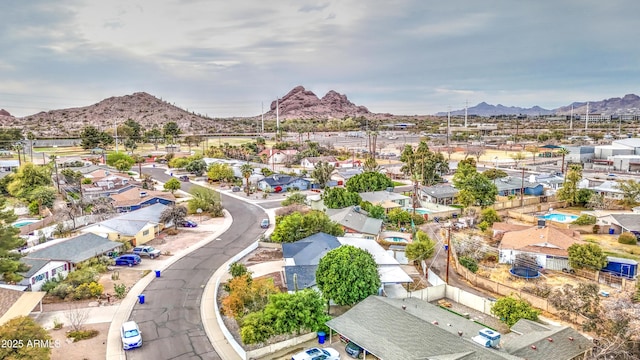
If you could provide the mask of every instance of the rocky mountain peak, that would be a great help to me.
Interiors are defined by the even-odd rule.
[[[11,116],[11,114],[7,111],[4,109],[0,109],[0,116]]]
[[[293,118],[340,118],[347,116],[370,114],[369,110],[363,106],[358,106],[349,101],[347,96],[331,90],[320,99],[311,91],[307,90],[302,86],[296,86],[277,102],[273,101],[270,107],[270,111],[264,114],[268,118],[272,118],[276,116],[276,106],[279,106],[278,114],[282,119]]]

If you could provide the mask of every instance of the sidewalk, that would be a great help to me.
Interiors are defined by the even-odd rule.
[[[138,294],[139,296],[155,277],[153,272],[138,281],[132,288],[117,308],[111,322],[108,333],[106,359],[109,360],[125,360],[126,356],[122,347],[120,336],[120,327],[129,317],[138,299]],[[228,230],[234,220],[229,213],[225,210],[225,217],[223,225],[213,233],[194,245],[180,251],[174,255],[166,259],[163,264],[154,263],[154,268],[162,271],[189,253],[203,246],[217,238]],[[220,267],[226,272],[226,267]],[[219,349],[214,346],[217,352]],[[158,262],[161,258],[156,260]]]

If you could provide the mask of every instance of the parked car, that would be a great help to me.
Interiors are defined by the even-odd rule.
[[[361,347],[354,343],[349,341],[345,347],[345,351],[350,357],[355,358],[362,358],[363,356],[363,350]]]
[[[150,246],[137,246],[139,247],[135,247],[134,246],[133,253],[142,257],[143,256],[147,256],[151,258],[152,259],[161,255],[161,251]]]
[[[123,345],[123,350],[128,350],[133,348],[142,347],[142,335],[136,322],[134,321],[127,321],[122,324],[121,331],[121,338]]]
[[[240,192],[241,190],[242,189],[238,186],[234,186],[233,188],[232,186],[232,192]]]
[[[196,223],[193,221],[189,220],[185,220],[180,223],[180,226],[185,227],[193,228],[197,227],[197,223]]]
[[[179,177],[179,180],[185,182],[189,182],[190,180],[188,176],[187,175],[183,175]]]
[[[261,222],[261,228],[265,229],[269,227],[270,223],[268,218],[264,218]]]
[[[294,355],[291,359],[294,360],[340,360],[340,355],[338,351],[332,348],[311,348],[306,350],[305,350]]]
[[[116,258],[115,261],[115,265],[122,265],[133,266],[141,263],[141,259],[139,255],[133,254],[128,254],[126,255],[122,255]]]

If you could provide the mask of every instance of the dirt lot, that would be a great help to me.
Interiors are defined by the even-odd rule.
[[[108,333],[110,323],[95,324],[85,325],[85,329],[94,329],[99,331],[99,335],[91,339],[87,339],[73,343],[66,336],[67,331],[71,329],[68,326],[58,330],[50,330],[49,333],[54,341],[58,339],[61,347],[52,349],[51,356],[51,360],[98,360],[104,359],[106,351],[106,344]]]

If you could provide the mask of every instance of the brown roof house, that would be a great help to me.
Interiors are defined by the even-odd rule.
[[[571,230],[561,229],[543,224],[542,224],[522,230],[507,231],[503,237],[499,247],[499,262],[511,264],[515,261],[517,254],[526,254],[535,257],[538,265],[544,269],[555,270],[561,270],[569,267],[568,262],[568,249],[572,244],[579,243],[583,243],[578,234]]]
[[[165,192],[152,190],[143,189],[138,187],[135,187],[120,193],[110,195],[113,205],[117,212],[128,212],[136,210],[159,203],[163,205],[171,205],[175,204],[176,200],[175,196],[169,192]]]

